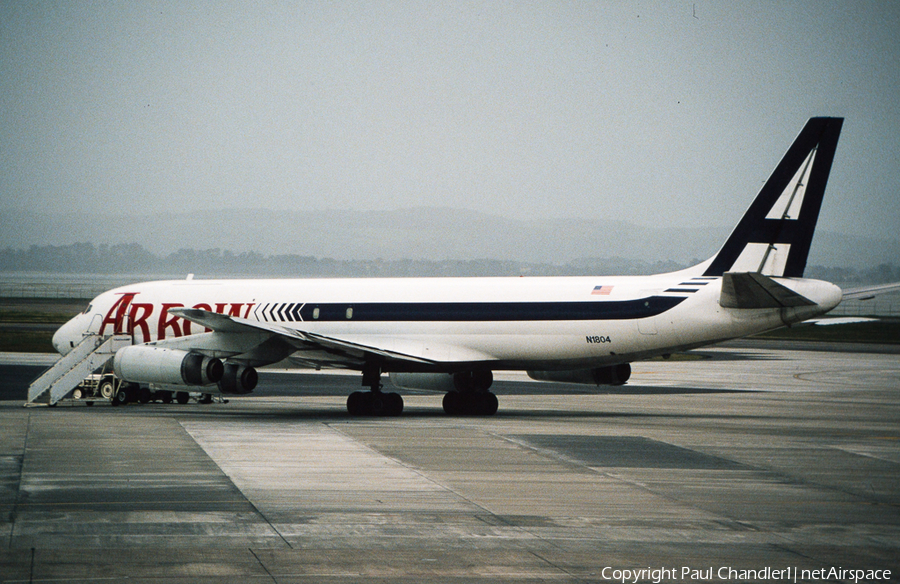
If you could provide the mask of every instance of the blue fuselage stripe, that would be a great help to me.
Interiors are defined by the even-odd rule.
[[[647,318],[663,313],[682,302],[684,297],[652,296],[644,298],[622,301],[540,302],[458,302],[444,303],[427,302],[419,303],[306,303],[298,313],[304,321],[345,321],[396,322],[427,321],[444,322],[479,321],[538,321],[621,320]]]

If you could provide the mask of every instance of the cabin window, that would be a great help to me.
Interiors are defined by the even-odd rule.
[[[352,319],[353,315],[353,309],[352,307],[348,307],[346,310],[346,319],[348,320]]]
[[[320,313],[320,309],[319,307],[315,307],[312,313],[312,317],[314,320],[319,319]]]

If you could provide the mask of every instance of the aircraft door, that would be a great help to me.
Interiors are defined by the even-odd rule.
[[[649,318],[638,319],[638,329],[641,334],[648,335],[656,335],[658,331],[656,323],[656,317],[651,317]]]
[[[89,326],[87,329],[87,333],[94,334],[98,334],[103,320],[103,315],[99,313],[93,314],[93,316]]]
[[[657,317],[637,318],[637,324],[639,332],[644,335],[655,335],[658,333],[657,326]],[[644,290],[640,292],[642,298],[648,298],[659,292],[659,290]]]

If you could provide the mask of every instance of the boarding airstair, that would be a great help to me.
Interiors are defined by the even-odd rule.
[[[132,343],[132,337],[128,335],[87,335],[74,349],[61,358],[49,369],[31,384],[28,391],[28,399],[26,405],[40,403],[55,405],[86,378],[109,362],[117,350]]]

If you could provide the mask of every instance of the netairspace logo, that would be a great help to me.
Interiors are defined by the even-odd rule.
[[[640,582],[650,582],[658,584],[664,581],[757,581],[783,581],[796,583],[801,581],[838,580],[858,584],[862,582],[876,582],[890,580],[891,570],[851,569],[840,567],[832,567],[816,569],[802,569],[795,567],[775,569],[768,567],[757,569],[742,569],[725,566],[717,568],[710,567],[699,569],[689,567],[671,568],[662,567],[658,568],[648,567],[644,568],[624,569],[604,567],[600,575],[604,580],[626,584],[636,584]]]

